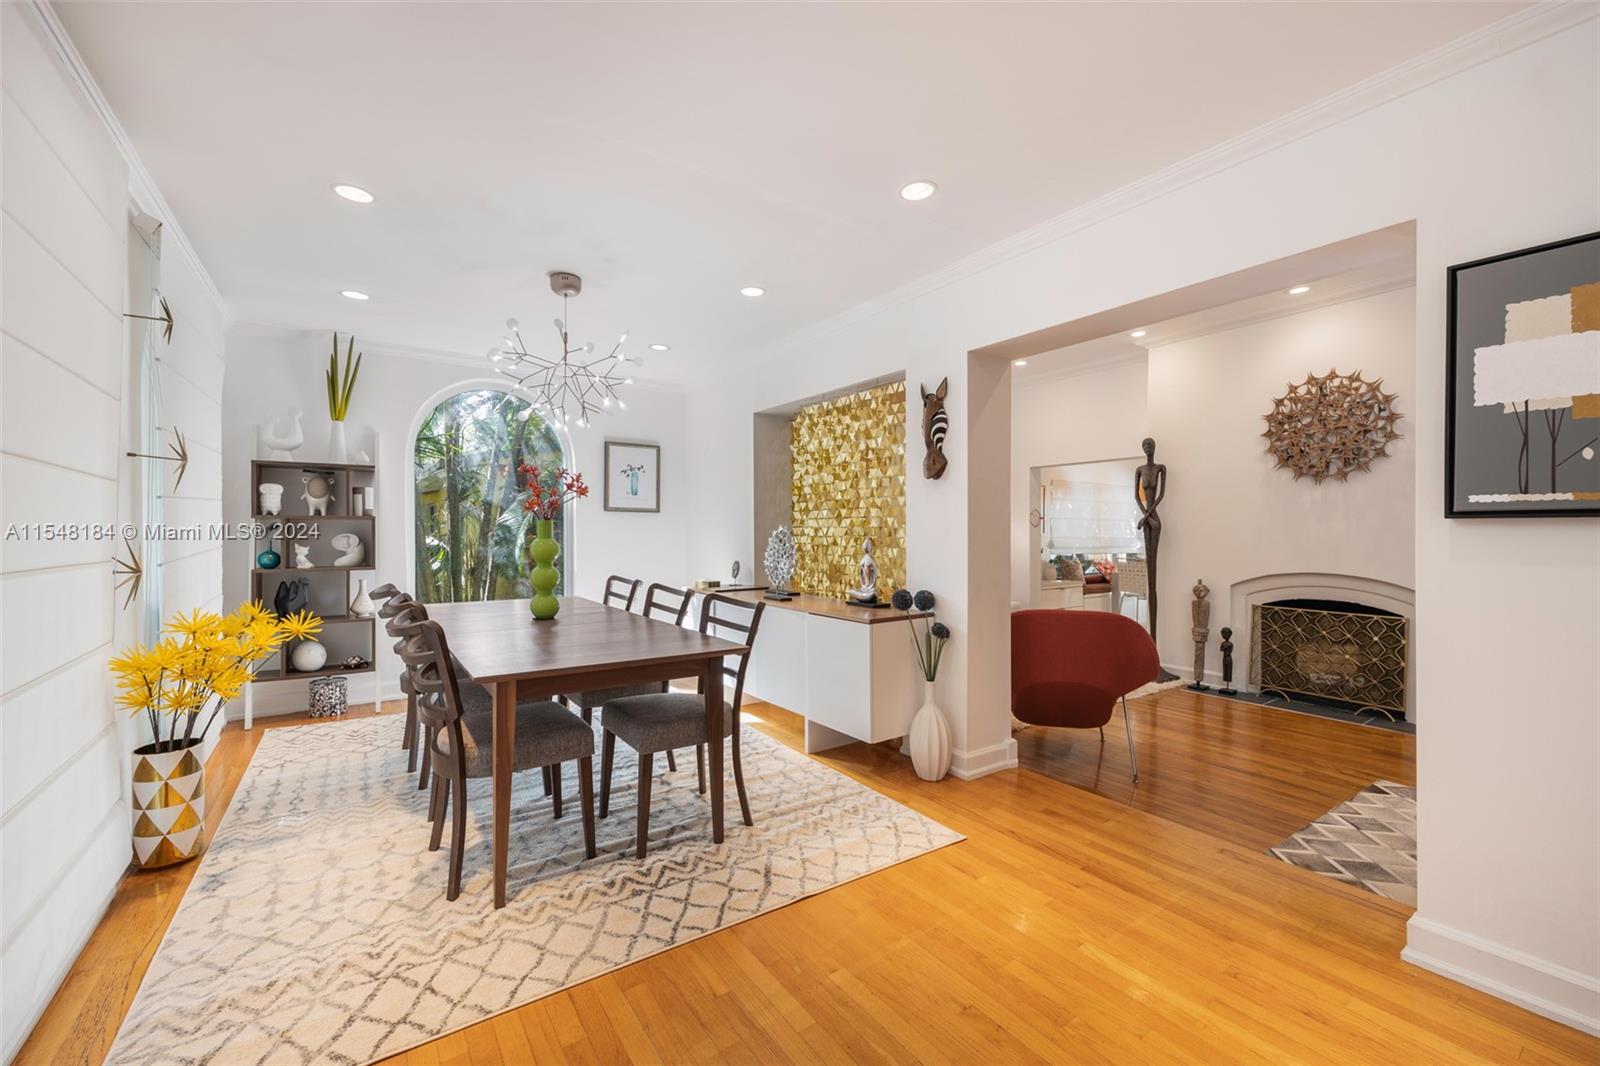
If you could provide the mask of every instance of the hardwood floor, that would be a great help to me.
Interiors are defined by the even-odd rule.
[[[1143,701],[1134,714],[1143,777],[1136,791],[1128,784],[1124,736],[1108,727],[1103,763],[1097,733],[1018,737],[1030,760],[1079,788],[1024,769],[968,781],[921,782],[890,746],[850,745],[821,760],[969,836],[966,841],[785,907],[439,1039],[390,1061],[407,1063],[650,1062],[1037,1062],[1600,1062],[1600,1041],[1398,961],[1408,908],[1272,860],[1261,849],[1376,777],[1410,781],[1411,738],[1176,692]],[[195,866],[126,878],[114,905],[18,1058],[23,1062],[100,1062]],[[263,732],[227,731],[208,771],[213,827]],[[799,720],[758,704],[748,711],[757,728],[798,747]]]
[[[1178,688],[1130,703],[1141,774],[1139,784],[1132,783],[1123,718],[1119,710],[1106,727],[1103,744],[1096,730],[1026,728],[1016,733],[1021,766],[1245,847],[1267,849],[1377,779],[1415,785],[1415,736],[1348,724],[1196,693]]]

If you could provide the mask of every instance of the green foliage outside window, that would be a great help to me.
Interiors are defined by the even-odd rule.
[[[446,399],[429,413],[417,436],[414,454],[416,575],[416,596],[425,603],[521,598],[532,594],[527,578],[526,547],[534,535],[533,524],[523,509],[516,471],[521,463],[552,469],[566,465],[558,437],[536,413],[521,419],[528,406],[515,396],[492,390],[473,390]],[[566,510],[555,521],[555,538],[567,555]],[[555,593],[564,594],[564,576]]]

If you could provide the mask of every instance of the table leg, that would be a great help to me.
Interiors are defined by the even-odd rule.
[[[506,901],[507,863],[509,839],[510,805],[512,786],[516,698],[517,686],[515,681],[502,681],[495,684],[493,691],[493,816],[493,868],[494,908],[502,908]]]
[[[720,844],[724,838],[724,739],[723,664],[721,658],[707,660],[702,674],[706,716],[713,832],[713,841]]]

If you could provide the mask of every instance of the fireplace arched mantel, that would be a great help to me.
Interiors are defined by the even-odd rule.
[[[1230,614],[1235,630],[1235,645],[1243,654],[1236,653],[1235,683],[1254,691],[1248,675],[1249,652],[1255,636],[1250,630],[1255,606],[1287,599],[1313,599],[1340,600],[1382,609],[1404,616],[1408,621],[1408,644],[1415,648],[1415,592],[1411,588],[1387,581],[1342,574],[1311,572],[1291,572],[1258,576],[1234,583],[1230,589]],[[1409,664],[1406,681],[1408,720],[1415,722],[1418,709],[1414,664]]]

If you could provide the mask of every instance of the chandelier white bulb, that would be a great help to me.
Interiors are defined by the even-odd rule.
[[[565,320],[566,301],[581,292],[582,279],[571,272],[555,271],[549,275],[552,290],[563,298],[564,315],[553,320],[562,347],[559,355],[536,355],[528,350],[515,317],[505,320],[510,336],[502,338],[502,347],[489,349],[488,358],[498,371],[517,382],[513,392],[527,400],[529,405],[518,417],[525,420],[534,411],[562,428],[570,424],[587,429],[593,411],[625,406],[615,392],[619,385],[633,385],[632,377],[619,379],[612,371],[622,364],[641,361],[629,359],[622,347],[629,334],[623,333],[611,351],[599,359],[590,359],[596,349],[592,342],[573,347]]]

